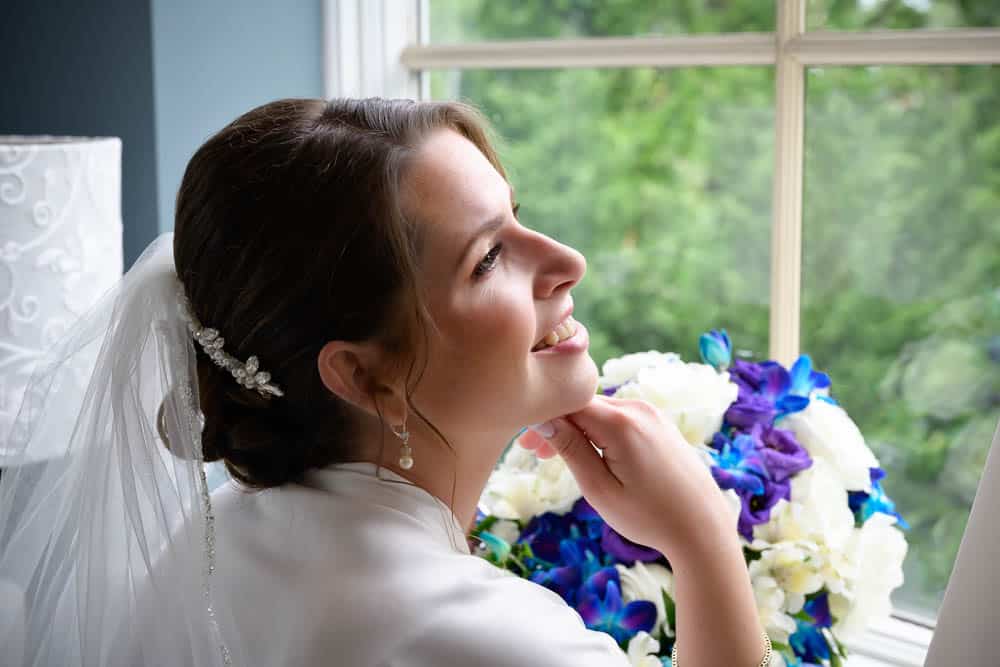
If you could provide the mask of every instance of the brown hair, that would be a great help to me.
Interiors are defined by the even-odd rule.
[[[189,161],[177,196],[174,247],[176,270],[198,320],[221,331],[227,352],[243,361],[255,354],[285,396],[265,397],[238,384],[228,372],[216,366],[197,344],[199,392],[205,423],[202,439],[205,461],[222,459],[232,476],[248,487],[263,489],[299,479],[306,470],[352,459],[356,429],[350,405],[324,387],[317,369],[318,352],[328,340],[378,341],[387,353],[387,373],[408,368],[405,383],[409,408],[447,443],[447,439],[410,402],[412,374],[433,323],[417,289],[422,226],[401,208],[401,179],[422,142],[433,130],[450,128],[472,141],[505,179],[505,173],[491,144],[495,139],[481,112],[463,103],[380,99],[290,99],[275,100],[247,112],[208,139]]]

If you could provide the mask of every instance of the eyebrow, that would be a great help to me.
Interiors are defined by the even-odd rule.
[[[482,223],[469,239],[459,256],[456,270],[460,269],[465,259],[477,241],[484,236],[495,231],[504,225],[506,218],[506,212],[494,217]],[[513,186],[509,186],[511,199],[513,202],[514,194],[514,190]]]

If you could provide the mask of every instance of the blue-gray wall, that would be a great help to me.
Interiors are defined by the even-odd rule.
[[[0,0],[0,43],[4,52],[0,60],[0,134],[44,134],[121,137],[122,141],[122,211],[125,261],[127,267],[158,232],[156,139],[154,109],[150,6],[133,0],[95,0],[84,3],[74,0]]]
[[[188,159],[208,137],[241,114],[265,102],[284,97],[323,97],[321,0],[285,0],[277,3],[260,0],[152,0],[156,127],[158,158],[159,225],[162,232],[173,229],[175,197]]]
[[[0,59],[0,134],[59,134],[117,136],[123,140],[122,185],[125,265],[129,266],[156,234],[173,228],[174,199],[188,158],[206,138],[242,113],[262,103],[282,97],[322,97],[322,39],[321,0],[285,0],[276,3],[259,0],[95,0],[0,0],[0,40],[5,56]]]

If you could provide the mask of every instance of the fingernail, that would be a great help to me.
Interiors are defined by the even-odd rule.
[[[544,423],[531,425],[530,428],[544,438],[549,438],[555,435],[556,430],[554,424],[550,421]]]

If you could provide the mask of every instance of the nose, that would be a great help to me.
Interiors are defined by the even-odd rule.
[[[549,298],[559,291],[567,291],[577,284],[586,273],[587,264],[584,255],[572,247],[560,243],[549,237],[539,234],[540,240],[540,253],[541,259],[535,282],[535,297],[540,300]]]

